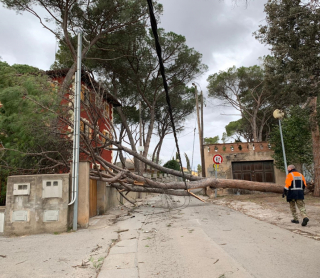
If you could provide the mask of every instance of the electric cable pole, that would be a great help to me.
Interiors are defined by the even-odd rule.
[[[195,89],[196,107],[197,114],[197,118],[199,134],[200,151],[201,159],[202,177],[204,177],[206,176],[205,169],[204,152],[203,145],[203,94],[201,90],[201,119],[200,121],[199,108],[199,104],[197,87],[193,82],[192,85],[194,85]]]
[[[204,132],[203,115],[203,93],[201,89],[201,139],[200,143],[201,153],[202,173],[202,177],[206,177],[205,165],[204,152],[204,145],[203,147],[204,139]]]

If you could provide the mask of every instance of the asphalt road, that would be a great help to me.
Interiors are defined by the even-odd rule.
[[[281,278],[285,277],[298,278],[320,278],[320,268],[319,264],[320,254],[320,242],[291,232],[271,224],[260,221],[228,208],[209,204],[204,204],[194,199],[173,198],[179,202],[174,202],[170,199],[164,198],[136,210],[135,218],[121,224],[121,228],[136,229],[138,232],[137,237],[127,236],[124,243],[130,242],[130,237],[135,240],[137,239],[135,251],[131,248],[120,252],[128,254],[135,252],[134,262],[130,263],[125,260],[115,262],[114,267],[121,271],[118,276],[114,273],[110,274],[104,266],[98,278],[112,277],[131,277],[148,278],[152,277],[175,278],[211,277],[222,278],[232,277]],[[164,212],[163,208],[167,204],[176,209]],[[126,263],[128,265],[127,269],[131,276],[125,276]],[[121,250],[126,247],[120,242]],[[119,250],[115,245],[113,251]]]
[[[0,237],[0,277],[11,278],[43,277],[112,278],[243,278],[251,277],[262,278],[320,278],[320,241],[297,234],[290,231],[245,215],[229,208],[192,199],[159,197],[150,199],[130,213],[123,207],[113,211],[108,215],[91,218],[89,228],[73,233],[35,235],[22,237]],[[117,218],[118,222],[113,225],[112,221]]]

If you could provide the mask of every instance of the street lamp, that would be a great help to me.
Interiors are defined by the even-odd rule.
[[[284,112],[278,109],[276,109],[273,113],[273,117],[279,120],[279,126],[281,139],[283,154],[285,169],[286,175],[288,175],[287,165],[285,151],[284,143],[283,139],[281,123],[281,120],[284,116]]]

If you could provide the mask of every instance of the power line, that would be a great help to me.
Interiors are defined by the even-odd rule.
[[[166,82],[165,70],[162,57],[162,53],[161,46],[159,42],[158,31],[156,19],[154,14],[152,0],[147,0],[149,8],[150,17],[150,21],[155,41],[156,50],[159,61],[160,70],[163,81],[163,85],[165,90],[166,95],[166,99],[168,106],[169,113],[175,140],[178,156],[182,174],[186,189],[187,189],[187,186],[183,170],[180,152],[178,143],[178,139],[177,139],[175,126],[173,117],[172,110],[169,93],[167,81]]]

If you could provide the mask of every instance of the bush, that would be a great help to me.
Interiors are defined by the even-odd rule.
[[[180,164],[175,160],[170,160],[166,162],[163,166],[163,167],[175,170],[180,171]]]

